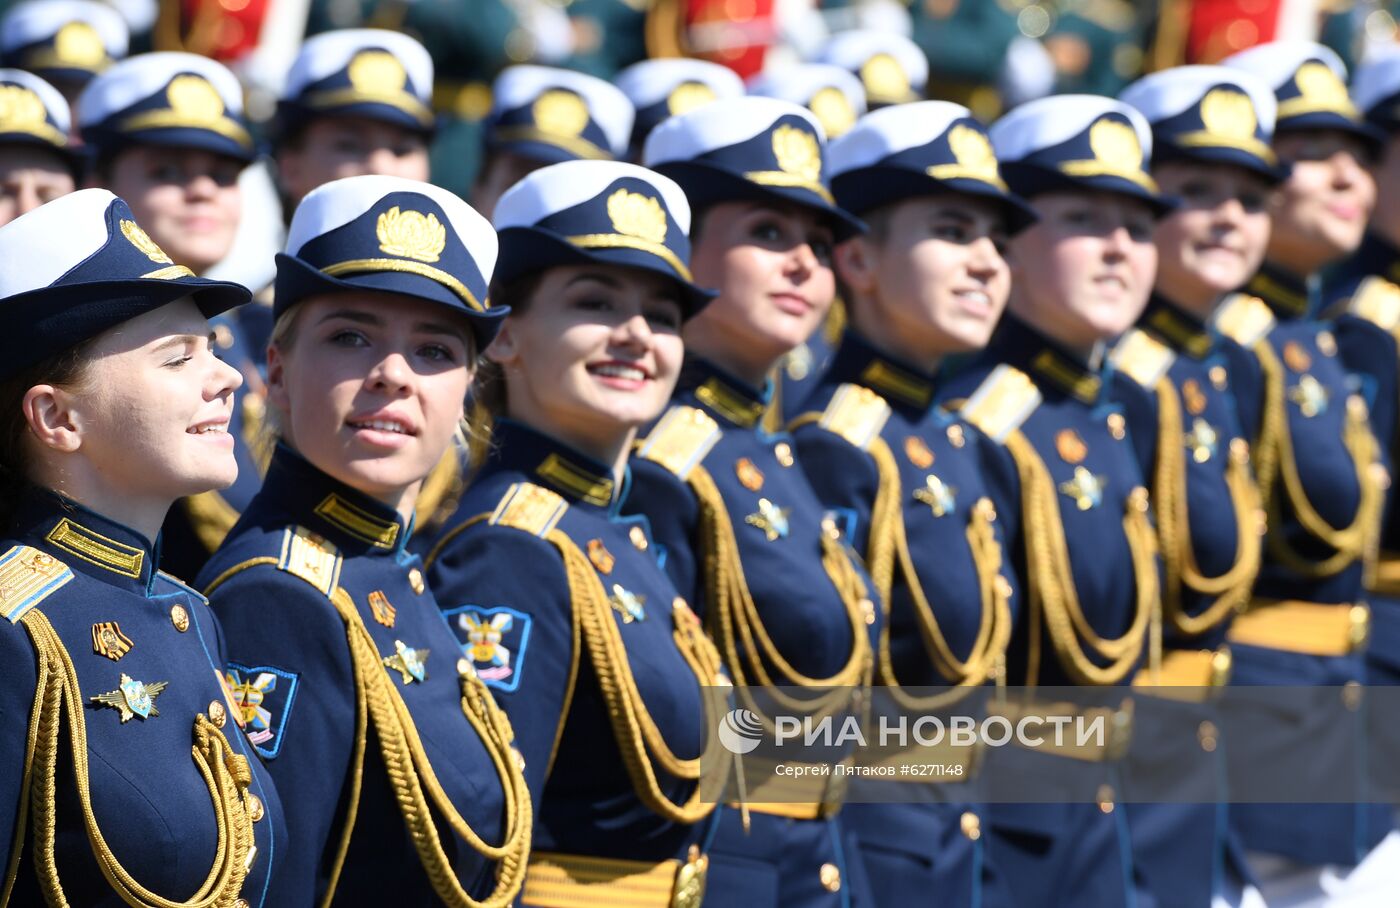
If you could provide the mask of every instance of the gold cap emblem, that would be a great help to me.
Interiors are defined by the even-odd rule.
[[[212,123],[222,119],[225,109],[224,102],[212,84],[201,76],[185,74],[173,79],[167,88],[166,95],[170,109],[188,121],[198,123]]]
[[[801,178],[810,182],[816,182],[820,179],[822,163],[819,144],[814,134],[806,130],[788,125],[783,125],[774,130],[772,141],[773,151],[779,168],[784,172]]]
[[[992,145],[986,136],[978,130],[965,125],[959,125],[950,130],[948,140],[950,150],[957,161],[970,175],[988,182],[1000,182],[998,163]]]
[[[173,261],[149,236],[135,221],[124,219],[120,221],[120,229],[129,242],[153,262],[159,264],[173,265]]]
[[[833,139],[850,130],[856,121],[857,115],[845,93],[834,87],[825,87],[816,92],[809,101],[808,107],[821,124],[829,139]]]
[[[620,188],[607,199],[607,210],[613,226],[618,233],[635,237],[659,244],[664,243],[667,232],[667,221],[665,211],[655,198]]]
[[[543,132],[564,136],[577,136],[583,132],[589,121],[589,113],[586,104],[579,95],[571,91],[560,89],[552,89],[541,93],[532,106],[532,116],[537,127]]]
[[[1103,164],[1108,171],[1121,174],[1132,173],[1141,170],[1144,155],[1135,129],[1129,124],[1109,119],[1101,119],[1090,128],[1089,142],[1096,159]]]
[[[1253,136],[1257,127],[1257,118],[1253,104],[1247,95],[1233,89],[1218,88],[1209,92],[1202,101],[1200,107],[1200,117],[1207,133],[1230,138],[1248,138]]]
[[[716,96],[713,90],[707,84],[696,82],[685,82],[675,87],[668,97],[667,104],[668,112],[672,115],[679,115],[703,106],[716,100]]]
[[[377,217],[376,234],[380,242],[380,250],[387,254],[429,263],[438,261],[446,243],[446,229],[433,213],[425,214],[411,210],[401,211],[397,205]]]
[[[1310,61],[1300,66],[1294,77],[1294,82],[1308,109],[1344,112],[1350,115],[1355,112],[1344,84],[1334,71],[1324,63],[1316,61]]]
[[[0,131],[11,132],[33,132],[45,126],[47,121],[47,113],[42,101],[34,92],[27,88],[15,85],[2,85],[0,89]]]
[[[76,21],[65,24],[54,36],[54,55],[56,62],[84,69],[95,69],[103,65],[107,58],[105,46],[98,32],[87,22]]]
[[[377,95],[392,94],[404,90],[407,80],[407,75],[400,61],[390,53],[382,50],[365,50],[356,54],[347,66],[347,74],[353,88],[360,92]]]
[[[859,75],[869,96],[880,100],[903,101],[907,99],[911,91],[910,83],[904,69],[892,55],[880,53],[872,56],[862,65]]]

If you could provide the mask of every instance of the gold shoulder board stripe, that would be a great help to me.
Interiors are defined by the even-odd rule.
[[[554,528],[567,510],[568,504],[562,496],[546,488],[530,483],[515,483],[510,486],[489,520],[490,524],[510,527],[524,531],[543,538]]]
[[[288,527],[285,531],[277,566],[281,570],[303,579],[329,597],[337,585],[342,559],[334,545],[322,537],[303,527]]]
[[[997,442],[1002,442],[1025,422],[1042,400],[1041,393],[1029,376],[1013,367],[1003,364],[994,369],[968,399],[960,411],[962,417]]]
[[[818,422],[821,427],[841,437],[859,449],[866,450],[872,441],[879,436],[891,412],[889,405],[879,394],[861,385],[846,383],[838,388]]]
[[[1246,294],[1238,293],[1232,295],[1215,314],[1215,327],[1223,334],[1245,347],[1252,347],[1260,340],[1269,334],[1275,324],[1273,313],[1262,299]]]
[[[331,493],[316,506],[314,512],[345,532],[378,548],[390,549],[394,546],[399,530],[397,523],[388,522],[346,501],[337,494]]]
[[[1388,332],[1394,332],[1400,325],[1400,286],[1382,278],[1373,276],[1362,282],[1348,303],[1346,311],[1355,316],[1370,322]]]
[[[84,560],[124,576],[137,578],[141,576],[145,552],[138,548],[126,545],[87,529],[67,518],[63,518],[45,537],[47,541]]]
[[[1132,329],[1116,345],[1111,356],[1113,364],[1117,370],[1128,375],[1145,388],[1154,388],[1159,380],[1165,375],[1175,360],[1175,353],[1167,346],[1139,329]]]
[[[16,624],[30,609],[73,579],[73,572],[62,562],[47,553],[28,546],[14,546],[0,557],[0,615]]]
[[[722,431],[712,417],[697,408],[677,406],[668,411],[640,447],[638,455],[661,465],[682,479],[686,478],[693,467],[701,463],[722,435]]]

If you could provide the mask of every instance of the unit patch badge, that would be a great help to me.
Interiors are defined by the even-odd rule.
[[[299,686],[299,674],[268,666],[246,666],[230,662],[226,675],[226,683],[230,698],[236,711],[235,717],[260,755],[267,759],[274,759],[279,753]]]
[[[507,692],[515,691],[519,686],[532,630],[532,616],[504,606],[491,608],[470,605],[445,611],[447,618],[457,631],[465,655],[480,678],[490,687]]]

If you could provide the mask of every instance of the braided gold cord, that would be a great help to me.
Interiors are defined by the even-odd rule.
[[[134,908],[232,908],[246,877],[254,835],[246,798],[252,775],[246,759],[234,750],[223,733],[202,714],[195,719],[192,757],[210,793],[217,824],[216,856],[207,878],[191,898],[182,902],[166,899],[142,887],[123,867],[105,841],[92,809],[87,752],[87,730],[76,672],[69,654],[46,616],[36,608],[20,619],[33,642],[39,665],[38,679],[25,774],[31,788],[27,795],[33,815],[36,870],[46,903],[57,908],[68,906],[57,868],[56,843],[57,763],[64,712],[67,712],[73,771],[85,830],[102,873],[122,900]]]
[[[581,625],[583,642],[593,665],[621,755],[639,799],[654,812],[672,822],[692,825],[712,813],[717,804],[705,801],[700,784],[682,804],[671,799],[661,789],[652,761],[653,757],[667,773],[679,779],[699,782],[703,765],[726,765],[713,759],[718,737],[708,733],[718,720],[717,707],[702,689],[719,681],[721,669],[719,656],[706,636],[678,626],[688,616],[674,615],[678,625],[672,636],[702,690],[706,752],[696,759],[681,759],[670,750],[647,707],[632,672],[626,649],[606,594],[590,561],[564,532],[555,528],[546,536],[563,557],[575,614]]]
[[[1235,563],[1218,577],[1206,577],[1199,568],[1191,535],[1187,496],[1183,420],[1175,386],[1164,376],[1155,387],[1159,405],[1159,439],[1153,493],[1164,567],[1163,611],[1174,628],[1184,635],[1197,636],[1214,629],[1247,604],[1260,567],[1261,535],[1253,530],[1260,507],[1257,488],[1249,474],[1247,453],[1230,451],[1225,480],[1232,504],[1237,534]],[[1183,587],[1202,595],[1218,598],[1197,615],[1190,615],[1183,606]]]
[[[1260,364],[1264,379],[1264,391],[1263,408],[1258,435],[1253,446],[1255,475],[1261,501],[1268,503],[1272,500],[1279,459],[1279,444],[1281,436],[1286,433],[1286,400],[1284,367],[1267,339],[1261,339],[1252,348]]]
[[[437,895],[452,908],[505,908],[512,903],[523,884],[532,828],[532,810],[522,771],[510,750],[509,725],[492,715],[498,711],[479,679],[465,679],[462,711],[491,757],[504,793],[506,825],[504,842],[499,846],[489,845],[470,827],[440,785],[417,732],[416,725],[398,689],[382,666],[381,656],[349,593],[338,586],[330,598],[344,621],[356,675],[357,699],[367,706],[395,796],[421,862]],[[444,850],[428,800],[457,835],[482,856],[500,863],[495,888],[484,900],[474,899],[461,885]],[[472,682],[484,688],[476,692]]]
[[[1029,678],[1034,679],[1039,667],[1038,631],[1042,618],[1060,662],[1075,683],[1083,685],[1112,685],[1120,683],[1131,672],[1141,656],[1150,614],[1160,606],[1154,534],[1147,516],[1146,490],[1136,490],[1127,501],[1122,525],[1129,545],[1137,592],[1135,614],[1129,627],[1120,638],[1104,639],[1090,626],[1079,603],[1053,479],[1031,444],[1019,430],[1009,434],[1005,444],[1015,460],[1021,480],[1032,639]],[[1085,645],[1109,665],[1100,667],[1085,653]]]
[[[700,536],[706,581],[707,621],[737,688],[753,710],[762,715],[743,688],[751,685],[764,688],[764,695],[785,709],[823,717],[847,708],[854,688],[868,686],[873,660],[861,602],[866,590],[840,544],[823,532],[823,566],[845,607],[852,637],[852,647],[846,664],[830,677],[818,678],[802,674],[781,654],[769,634],[747,584],[730,517],[721,494],[707,470],[697,464],[686,478],[700,505]],[[827,692],[807,700],[791,697],[778,689],[783,685],[806,688],[830,688]],[[775,667],[779,680],[770,675],[765,660]]]

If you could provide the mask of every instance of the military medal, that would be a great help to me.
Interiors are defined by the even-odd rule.
[[[395,640],[395,654],[382,660],[384,665],[390,669],[401,673],[402,681],[405,685],[415,682],[424,682],[427,676],[425,662],[430,650],[409,648],[400,640]]]
[[[1194,461],[1201,464],[1208,462],[1215,454],[1218,448],[1218,434],[1208,422],[1200,417],[1196,417],[1193,422],[1191,431],[1184,437],[1187,448],[1191,450]]]
[[[915,500],[930,506],[934,517],[940,518],[954,512],[955,507],[955,498],[957,489],[943,482],[940,478],[933,474],[929,474],[926,479],[925,486],[916,488],[913,493]]]
[[[118,689],[88,698],[92,703],[117,709],[121,715],[121,723],[124,724],[134,717],[145,719],[160,715],[154,702],[167,686],[168,682],[153,682],[148,684],[134,680],[128,675],[122,673]]]
[[[1120,441],[1124,439],[1126,434],[1126,422],[1124,416],[1120,413],[1110,413],[1106,419],[1106,424],[1111,436],[1116,440]]]
[[[950,443],[956,448],[962,448],[965,443],[965,434],[962,426],[954,424],[947,427],[946,433]]]
[[[1188,379],[1182,385],[1182,395],[1187,411],[1193,415],[1200,415],[1206,410],[1207,400],[1198,382],[1194,379]]]
[[[791,446],[785,442],[780,442],[775,445],[774,450],[775,457],[783,467],[791,467],[795,462]]]
[[[907,436],[904,442],[904,450],[907,458],[914,466],[920,469],[927,469],[935,462],[935,455],[921,438],[914,436]]]
[[[768,499],[763,498],[759,500],[759,511],[744,518],[746,523],[759,529],[764,533],[769,542],[788,537],[789,531],[788,515],[791,508],[779,508]]]
[[[1332,333],[1328,331],[1321,331],[1316,338],[1316,343],[1319,350],[1324,356],[1331,357],[1335,356],[1337,352],[1337,348],[1335,339]]]
[[[633,525],[629,531],[629,539],[636,549],[640,551],[645,551],[648,547],[648,541],[646,533],[640,526]]]
[[[645,612],[644,608],[646,597],[636,595],[617,584],[613,584],[611,593],[608,600],[611,607],[620,614],[624,624],[628,624],[645,619]]]
[[[1288,397],[1293,403],[1297,404],[1302,415],[1306,418],[1311,418],[1325,412],[1327,408],[1329,396],[1328,390],[1314,377],[1310,375],[1303,375],[1296,386],[1288,390]]]
[[[1301,344],[1296,341],[1288,341],[1285,345],[1283,351],[1283,358],[1288,367],[1294,371],[1300,373],[1305,371],[1311,366],[1311,358]]]
[[[129,652],[133,645],[132,641],[122,633],[117,622],[103,622],[92,625],[92,638],[94,653],[104,656],[114,661],[118,661]]]
[[[754,464],[751,460],[745,457],[738,460],[735,465],[736,475],[739,481],[746,489],[756,492],[760,490],[764,484],[764,475]]]
[[[425,584],[423,574],[421,570],[415,567],[410,570],[408,576],[410,586],[415,594],[421,595],[425,589]]]
[[[1211,367],[1208,374],[1211,381],[1217,390],[1225,391],[1228,386],[1228,377],[1226,369],[1222,366],[1216,365]]]
[[[1087,455],[1088,451],[1088,445],[1074,429],[1063,429],[1056,434],[1055,445],[1058,454],[1067,464],[1076,465],[1082,463]]]
[[[587,543],[587,548],[589,560],[598,571],[604,575],[612,573],[615,563],[615,558],[608,550],[601,539],[594,538]]]
[[[382,591],[372,591],[368,597],[368,603],[375,620],[382,625],[390,628],[394,627],[396,619],[396,610]]]
[[[1083,512],[1097,507],[1102,503],[1103,491],[1106,485],[1106,478],[1092,473],[1082,465],[1075,468],[1073,479],[1059,484],[1059,491],[1074,501],[1077,508]]]

